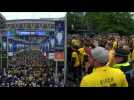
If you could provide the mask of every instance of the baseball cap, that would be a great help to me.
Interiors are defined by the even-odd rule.
[[[104,49],[106,48],[100,47],[96,47],[96,48],[92,50],[92,54],[93,58],[103,63],[106,63],[108,60],[108,50]]]

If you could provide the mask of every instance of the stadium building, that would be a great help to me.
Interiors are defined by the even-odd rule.
[[[15,31],[15,35],[20,37],[19,38],[19,39],[24,37],[26,40],[26,37],[28,41],[28,39],[32,40],[30,39],[34,40],[38,40],[41,41],[39,40],[44,38],[42,37],[46,38],[45,37],[50,34],[54,34],[55,30],[55,22],[57,21],[61,21],[65,19],[63,18],[43,18],[39,19],[23,19],[11,20],[7,20],[6,23],[6,30],[10,32],[12,34],[14,34]],[[39,38],[40,36],[41,38]]]
[[[20,29],[31,30],[42,29],[47,32],[50,32],[55,30],[55,21],[62,20],[64,20],[64,18],[43,18],[41,19],[28,19],[14,20],[8,20],[6,21],[6,25],[7,29]]]

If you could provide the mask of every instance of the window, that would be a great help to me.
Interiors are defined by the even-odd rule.
[[[43,24],[41,24],[41,28],[43,28]]]
[[[46,29],[50,28],[49,27],[48,23],[47,25],[46,23]]]
[[[36,27],[37,28],[41,27],[40,26],[37,22]]]
[[[32,24],[32,28],[35,28],[35,24]]]
[[[29,24],[27,24],[27,28],[30,28],[31,25]]]
[[[17,26],[17,24],[15,24],[15,29]]]
[[[19,24],[19,28],[22,28],[24,26],[21,24]]]
[[[48,26],[45,24],[43,24],[43,28],[46,28]]]
[[[33,24],[31,22],[30,27],[31,28],[33,28]]]
[[[11,24],[10,27],[11,28],[15,28],[16,27],[15,24]]]
[[[22,28],[26,27],[25,26],[24,22],[22,25]]]
[[[54,24],[51,24],[51,28],[54,29]]]

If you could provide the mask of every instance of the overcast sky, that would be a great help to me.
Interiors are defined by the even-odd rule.
[[[0,12],[7,20],[20,19],[33,19],[48,18],[56,18],[65,17],[66,13],[67,12]]]

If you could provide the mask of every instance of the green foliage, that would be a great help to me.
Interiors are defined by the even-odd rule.
[[[78,16],[78,12],[76,13],[69,13],[67,14],[68,22],[68,31],[72,31],[71,25],[74,25],[74,29],[73,30],[79,30],[81,29],[88,30],[98,33],[108,33],[115,32],[120,34],[123,35],[133,34],[134,32],[134,20],[132,18],[133,15],[131,13],[127,12],[87,12],[85,16]]]

